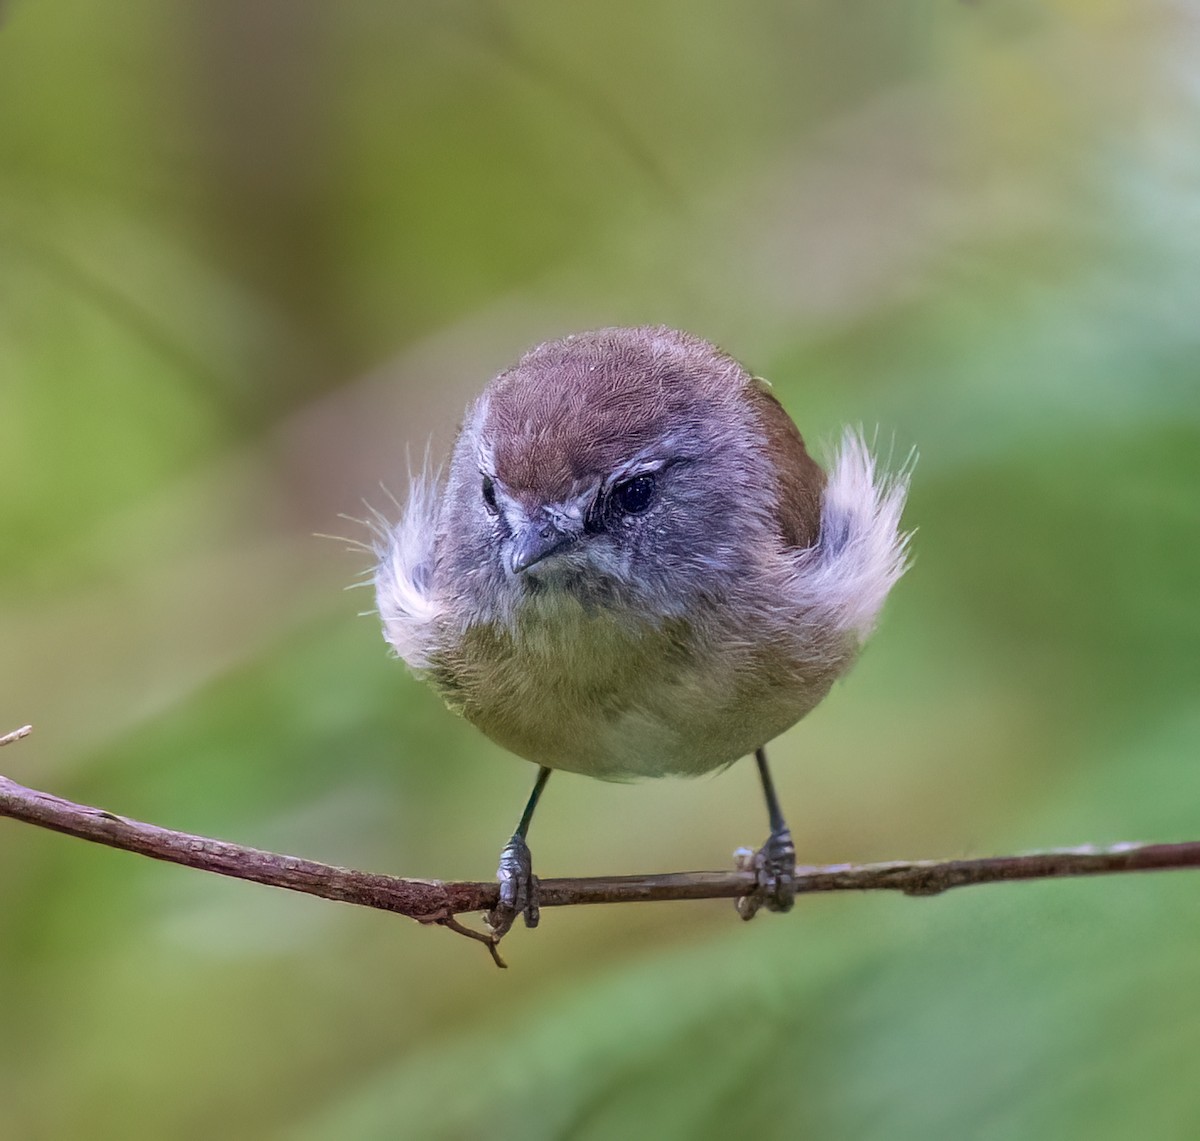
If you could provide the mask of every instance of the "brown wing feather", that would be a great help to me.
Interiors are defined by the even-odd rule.
[[[789,547],[804,548],[813,546],[819,538],[821,503],[826,477],[824,471],[809,455],[800,432],[777,399],[756,379],[747,390],[767,439],[768,452],[775,457],[778,476],[778,513],[780,529],[785,542]]]

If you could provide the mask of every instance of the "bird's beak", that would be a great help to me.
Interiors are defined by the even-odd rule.
[[[513,538],[511,564],[513,572],[519,574],[571,544],[578,538],[578,531],[571,529],[564,529],[543,519],[528,522],[516,532]]]

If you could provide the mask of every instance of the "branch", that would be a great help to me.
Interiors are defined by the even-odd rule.
[[[32,725],[25,725],[0,737],[0,746],[8,745],[29,735],[32,731]]]
[[[148,857],[315,896],[397,913],[424,924],[437,923],[486,943],[501,966],[493,938],[460,925],[454,917],[459,913],[488,910],[497,904],[498,888],[495,882],[450,882],[404,878],[361,872],[158,827],[33,790],[0,776],[0,815]],[[1018,855],[938,861],[897,861],[859,865],[797,866],[796,893],[887,890],[914,896],[936,895],[952,888],[984,883],[1194,868],[1200,868],[1200,841],[1169,844],[1123,843],[1103,848],[1088,846]],[[737,898],[749,895],[756,885],[753,870],[728,870],[606,877],[541,879],[541,907],[604,903]],[[29,726],[0,738],[2,746],[28,734]]]

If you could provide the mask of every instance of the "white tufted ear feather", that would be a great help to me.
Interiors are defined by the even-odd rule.
[[[816,547],[808,551],[796,583],[809,605],[861,644],[870,634],[889,591],[907,568],[907,551],[910,535],[898,529],[908,490],[913,460],[908,461],[896,474],[880,473],[870,449],[859,432],[848,428],[830,468],[822,502],[820,538]]]
[[[377,529],[376,553],[379,559],[375,576],[376,598],[386,640],[397,655],[415,670],[427,669],[435,646],[437,622],[440,611],[431,587],[440,486],[437,477],[426,471],[411,478],[408,498],[399,521],[395,526]]]

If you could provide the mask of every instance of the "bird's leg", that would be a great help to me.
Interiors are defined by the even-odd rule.
[[[765,844],[756,852],[750,853],[743,849],[741,864],[756,873],[756,885],[751,894],[737,900],[737,908],[743,919],[751,919],[764,904],[770,911],[785,912],[791,909],[795,896],[795,849],[790,831],[782,814],[763,748],[758,748],[755,756],[767,805],[771,832]]]
[[[543,766],[539,770],[534,786],[516,830],[501,852],[497,875],[499,882],[499,898],[496,906],[488,913],[487,920],[494,940],[498,940],[509,931],[518,916],[523,915],[526,927],[537,927],[540,917],[537,878],[533,875],[531,854],[526,839],[532,817],[551,771]]]

